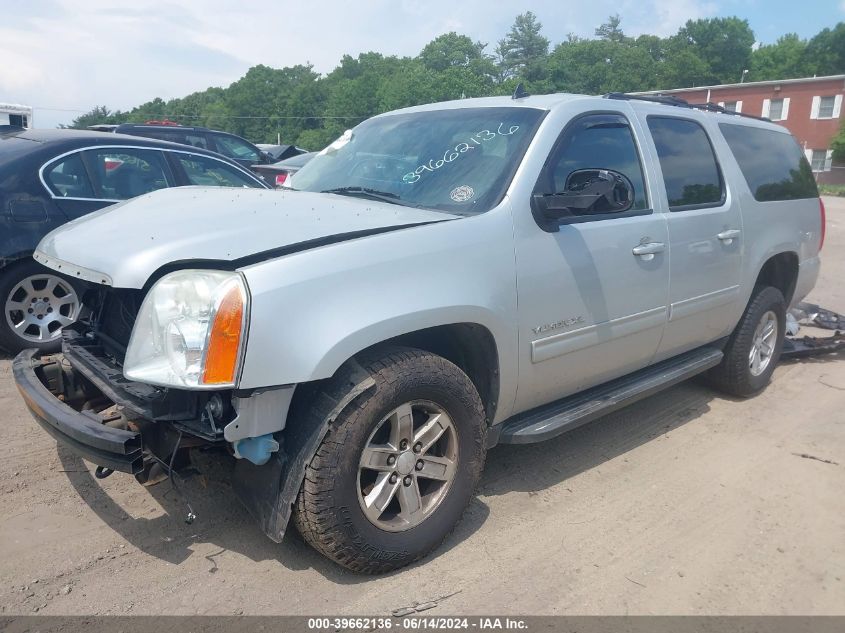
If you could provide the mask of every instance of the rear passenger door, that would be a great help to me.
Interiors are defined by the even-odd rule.
[[[163,188],[174,186],[175,182],[163,153],[159,150],[135,147],[104,146],[77,151],[47,164],[42,171],[44,182],[58,206],[69,219],[77,218],[109,205]]]
[[[728,334],[733,326],[734,312],[730,307],[739,297],[744,236],[738,200],[728,189],[709,133],[698,119],[671,116],[647,115],[644,126],[650,131],[662,175],[664,204],[668,210],[667,216],[670,250],[669,320],[655,360],[660,360],[710,342]]]

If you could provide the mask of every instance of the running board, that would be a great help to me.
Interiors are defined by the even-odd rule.
[[[528,444],[546,440],[626,406],[718,365],[724,355],[721,350],[711,347],[702,347],[585,391],[517,415],[503,423],[498,442],[504,444]]]

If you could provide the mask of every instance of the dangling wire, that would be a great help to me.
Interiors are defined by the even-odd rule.
[[[187,505],[188,513],[185,519],[186,524],[192,524],[196,517],[190,502],[185,494],[179,487],[176,479],[174,475],[174,470],[173,466],[175,461],[176,454],[181,444],[183,434],[181,430],[179,430],[176,444],[172,452],[168,468],[169,479],[173,488],[183,499]]]

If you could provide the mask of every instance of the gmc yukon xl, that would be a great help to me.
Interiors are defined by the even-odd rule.
[[[42,239],[34,259],[61,274],[83,282],[90,315],[64,330],[62,353],[48,356],[25,350],[13,362],[15,380],[36,421],[64,445],[95,465],[99,478],[120,470],[145,481],[156,468],[173,476],[195,447],[218,447],[220,460],[231,460],[233,488],[269,538],[280,541],[291,518],[309,544],[351,570],[377,574],[409,564],[437,547],[458,521],[481,476],[487,450],[498,443],[539,442],[698,374],[732,396],[749,397],[766,387],[782,350],[786,310],[807,295],[817,279],[825,215],[809,165],[789,132],[771,122],[667,97],[526,95],[472,99],[415,107],[377,116],[348,131],[307,164],[282,191],[183,188],[150,193],[62,226]]]

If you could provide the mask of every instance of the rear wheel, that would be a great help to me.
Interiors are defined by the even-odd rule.
[[[61,344],[61,328],[77,320],[81,306],[79,293],[71,282],[32,260],[28,260],[9,267],[0,272],[0,302],[3,306],[3,316],[0,320],[0,346],[13,353],[29,348],[37,348],[44,352],[59,351]]]
[[[485,418],[481,400],[472,382],[458,367],[443,358],[424,351],[396,348],[360,361],[375,381],[375,386],[348,405],[337,417],[307,469],[294,514],[294,523],[307,542],[329,558],[352,570],[367,573],[385,573],[413,562],[437,547],[454,527],[469,502],[480,477],[484,461]]]
[[[709,381],[717,388],[734,396],[747,397],[756,394],[768,384],[780,356],[784,340],[786,317],[786,302],[781,292],[773,287],[763,286],[757,287],[740,321],[726,345],[723,361],[708,374]]]

